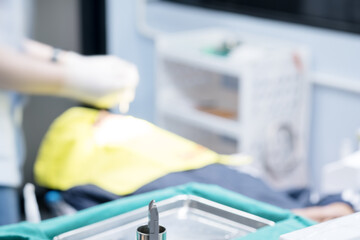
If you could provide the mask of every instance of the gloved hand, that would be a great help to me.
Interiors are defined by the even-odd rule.
[[[113,56],[93,56],[87,57],[71,52],[66,52],[60,62],[65,68],[65,77],[64,83],[60,91],[61,95],[77,99],[85,103],[93,105],[100,108],[111,108],[118,104],[122,112],[127,112],[130,104],[133,100],[135,95],[135,91],[139,78],[137,68],[132,64]]]

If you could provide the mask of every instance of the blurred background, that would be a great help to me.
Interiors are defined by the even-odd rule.
[[[140,74],[140,82],[135,100],[130,109],[130,115],[148,120],[212,148],[217,151],[227,153],[241,152],[240,137],[249,133],[235,130],[235,134],[227,134],[237,127],[237,121],[226,121],[206,115],[193,114],[191,119],[169,114],[168,117],[179,122],[172,123],[166,116],[166,111],[161,101],[167,96],[161,94],[164,84],[158,79],[166,79],[172,66],[165,62],[167,54],[178,54],[173,49],[182,48],[181,43],[175,41],[183,36],[181,32],[190,31],[200,38],[206,48],[207,31],[202,35],[196,34],[203,29],[215,28],[239,36],[252,35],[246,42],[251,44],[252,39],[261,42],[269,43],[268,38],[276,46],[285,46],[284,42],[292,48],[305,49],[303,62],[306,72],[303,79],[301,105],[298,109],[302,120],[294,124],[299,137],[296,144],[300,144],[301,153],[294,162],[303,170],[300,174],[302,182],[320,190],[322,169],[326,164],[334,162],[358,149],[358,130],[360,126],[360,2],[356,0],[324,0],[320,1],[300,0],[294,1],[196,0],[152,1],[139,0],[135,1],[123,0],[82,0],[30,0],[28,10],[30,36],[34,39],[56,47],[86,54],[113,54],[137,64]],[[52,121],[65,110],[79,103],[70,100],[39,96],[31,96],[24,112],[24,125],[27,147],[27,160],[24,168],[25,182],[33,182],[32,169],[41,140]],[[237,94],[241,94],[240,88],[248,94],[247,87],[236,82],[231,74],[226,74],[219,68],[224,88],[237,89]],[[210,143],[207,130],[217,134],[220,142]],[[184,65],[188,64],[194,68],[193,62],[184,60],[192,54],[180,58],[173,58],[173,62],[178,60]],[[205,61],[204,65],[199,64],[201,71],[206,71],[211,67],[211,73],[218,71]],[[195,136],[185,135],[189,131],[193,133],[194,129],[200,132]],[[171,33],[180,33],[174,38],[163,37]],[[273,163],[277,166],[286,164],[282,161]],[[179,97],[188,98],[188,94],[181,93]],[[263,132],[263,136],[258,138],[267,139],[267,133]],[[213,123],[206,128],[202,122]],[[234,100],[244,108],[240,100]],[[231,118],[221,113],[225,119]],[[248,128],[257,128],[250,124]]]

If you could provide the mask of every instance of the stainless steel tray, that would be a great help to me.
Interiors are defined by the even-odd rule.
[[[262,227],[275,224],[271,221],[224,205],[223,205],[192,195],[180,195],[169,199],[158,202],[157,205],[159,213],[160,225],[166,227],[167,233],[167,239],[172,240],[196,239],[197,240],[211,240],[234,239],[244,236]],[[134,240],[136,235],[136,230],[138,226],[147,224],[148,206],[144,207],[94,224],[93,224],[56,236],[53,240],[78,240],[82,239],[93,240]]]

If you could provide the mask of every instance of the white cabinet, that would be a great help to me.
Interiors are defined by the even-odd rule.
[[[262,169],[275,184],[281,187],[286,186],[288,177],[301,170],[301,176],[288,184],[297,185],[296,181],[305,181],[305,159],[306,97],[306,89],[307,51],[300,47],[287,43],[241,34],[235,34],[219,30],[209,29],[161,36],[156,40],[157,62],[157,71],[156,94],[157,124],[162,127],[201,144],[218,152],[228,154],[240,152],[252,155],[255,161],[255,165]],[[237,45],[227,55],[226,46]]]

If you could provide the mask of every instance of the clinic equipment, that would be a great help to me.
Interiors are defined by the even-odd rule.
[[[78,211],[72,207],[72,206],[65,202],[61,195],[61,193],[57,191],[51,190],[52,191],[48,191],[45,195],[45,202],[48,207],[54,216],[57,216],[70,215],[74,214]]]
[[[122,240],[134,239],[136,230],[139,225],[147,223],[148,203],[153,199],[158,200],[157,206],[159,210],[161,222],[166,227],[169,234],[169,226],[164,219],[164,214],[169,213],[173,216],[180,211],[173,207],[174,212],[168,211],[162,205],[168,200],[172,198],[183,194],[194,195],[201,198],[205,198],[211,202],[215,202],[222,206],[226,206],[235,211],[231,211],[229,216],[238,216],[237,219],[241,218],[236,209],[242,210],[244,212],[264,218],[274,223],[271,227],[265,227],[250,233],[246,236],[252,239],[256,239],[279,240],[280,235],[316,224],[313,221],[297,216],[288,210],[283,209],[251,199],[239,194],[214,185],[193,183],[177,186],[132,196],[109,202],[106,204],[83,210],[78,214],[52,219],[36,224],[24,222],[19,224],[2,227],[2,231],[0,231],[0,238],[7,239],[14,238],[48,240],[49,238],[59,239],[60,234],[65,240],[78,239],[96,239],[96,235],[92,238],[86,238],[94,232],[92,228],[85,228],[92,233],[84,231],[77,231],[78,235],[67,235],[66,239],[62,234],[67,232],[85,227],[97,223],[96,231],[98,234],[112,230],[120,231],[119,227],[124,223],[124,227],[128,229],[129,225],[138,219],[141,221],[135,223],[128,237],[124,236]],[[197,207],[193,205],[188,211],[184,211],[182,216],[191,217],[191,213],[198,212],[199,216],[203,221],[203,211],[193,211],[197,209],[204,209],[204,205]],[[143,212],[139,215],[135,216],[134,211],[139,211],[143,206]],[[114,235],[115,239],[120,239],[119,235]],[[246,224],[245,220],[249,218],[243,218],[243,223]],[[127,217],[134,216],[132,220]],[[213,211],[208,215],[213,216]],[[127,218],[123,218],[126,213]],[[215,222],[210,220],[210,224]],[[221,235],[219,239],[224,239]]]
[[[324,166],[322,173],[322,193],[330,194],[335,193],[341,192],[347,189],[360,190],[360,151],[356,151],[358,152],[353,153],[338,161],[330,163]]]
[[[360,211],[360,192],[359,194],[360,186],[360,150],[359,150],[351,154],[338,161],[333,162],[326,164],[322,170],[322,176],[321,194],[332,194],[342,192],[343,199],[351,203],[356,211]]]
[[[275,186],[282,188],[305,185],[306,175],[306,115],[308,52],[304,47],[277,39],[269,39],[263,36],[257,36],[218,29],[204,29],[159,35],[156,40],[157,66],[156,93],[157,125],[163,128],[207,147],[219,153],[224,154],[245,153],[255,158],[255,169],[262,169],[265,177]]]
[[[149,205],[148,214],[148,224],[146,225],[140,226],[137,230],[137,240],[166,240],[166,228],[162,226],[159,225],[159,216],[158,212],[157,207],[154,200],[152,200]]]
[[[166,227],[166,234],[168,238],[174,240],[195,239],[199,240],[218,239],[235,239],[257,231],[259,229],[266,226],[273,226],[274,222],[237,209],[232,208],[194,195],[177,195],[177,196],[157,202],[157,207],[162,224]],[[108,239],[116,238],[117,239],[133,239],[140,222],[144,224],[149,220],[145,217],[149,210],[149,206],[144,207],[94,224],[93,224],[62,234],[54,238],[54,240],[71,240],[89,238],[93,240]]]
[[[30,183],[26,183],[23,190],[24,200],[24,209],[25,213],[26,221],[33,223],[37,223],[41,221],[41,217],[35,193],[35,188],[34,184]]]

